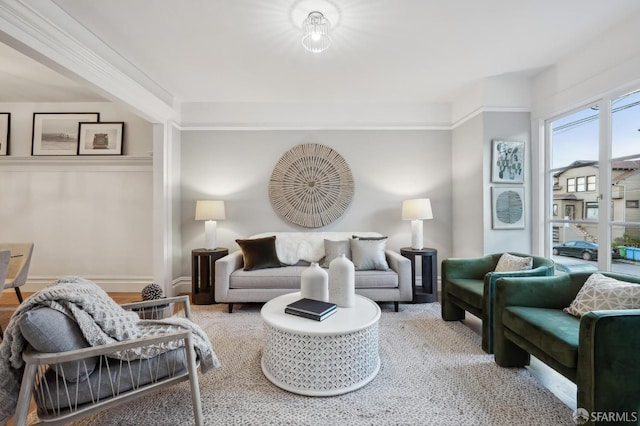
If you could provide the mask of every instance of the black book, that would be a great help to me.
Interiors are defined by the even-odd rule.
[[[285,313],[301,316],[319,321],[336,312],[336,304],[306,298],[302,298],[286,306]]]
[[[300,311],[294,310],[296,309],[285,308],[285,313],[302,317],[318,321],[321,321],[337,312],[337,308],[329,311],[322,315],[311,314]]]

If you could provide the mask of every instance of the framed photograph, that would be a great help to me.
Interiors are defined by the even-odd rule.
[[[492,187],[491,191],[492,205],[492,229],[524,229],[525,225],[525,214],[524,191],[524,187]]]
[[[33,120],[32,149],[32,155],[52,156],[59,155],[77,155],[78,151],[78,127],[80,122],[95,122],[99,121],[99,113],[34,113]]]
[[[9,155],[10,128],[11,117],[11,113],[0,113],[0,156],[4,156]]]
[[[492,147],[491,181],[495,183],[524,183],[524,153],[525,143],[521,141],[512,141],[492,140]]]
[[[79,122],[79,136],[78,155],[122,155],[123,149],[123,140],[124,122],[97,122],[93,123],[89,122]]]

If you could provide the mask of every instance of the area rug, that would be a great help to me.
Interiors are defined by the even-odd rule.
[[[401,305],[400,312],[393,312],[392,305],[384,306],[380,322],[380,346],[381,368],[376,378],[363,388],[341,396],[325,397],[306,397],[284,391],[269,382],[261,372],[262,324],[258,305],[237,305],[232,314],[227,313],[227,305],[193,306],[193,318],[208,334],[224,367],[200,376],[201,395],[206,425],[507,425],[572,425],[572,411],[532,377],[526,369],[505,369],[495,365],[493,357],[480,350],[480,336],[459,322],[443,322],[440,317],[440,304]],[[76,425],[181,425],[194,424],[188,383],[182,383],[171,388],[79,421]]]

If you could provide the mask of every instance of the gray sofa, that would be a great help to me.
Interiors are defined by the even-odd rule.
[[[243,252],[239,249],[218,260],[215,265],[215,300],[219,303],[227,303],[231,314],[234,303],[266,302],[277,296],[300,290],[300,276],[311,262],[321,262],[325,255],[325,240],[334,241],[348,240],[355,236],[370,238],[382,237],[380,233],[370,232],[274,232],[254,235],[250,239],[276,236],[276,251],[281,263],[285,266],[245,271],[243,267]],[[398,303],[412,301],[411,265],[410,260],[387,248],[384,252],[389,270],[356,270],[355,277],[356,293],[378,302],[394,302],[395,311],[398,311]]]

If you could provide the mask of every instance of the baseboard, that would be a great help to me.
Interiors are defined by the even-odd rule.
[[[104,290],[108,292],[141,292],[145,286],[153,282],[153,277],[141,277],[83,277],[99,285]],[[56,277],[30,277],[25,285],[20,287],[22,292],[34,292],[43,289],[60,278]],[[3,291],[15,291],[12,289],[7,289]]]
[[[192,280],[191,276],[184,276],[178,278],[173,281],[172,285],[173,295],[187,294],[191,294],[192,288]]]

